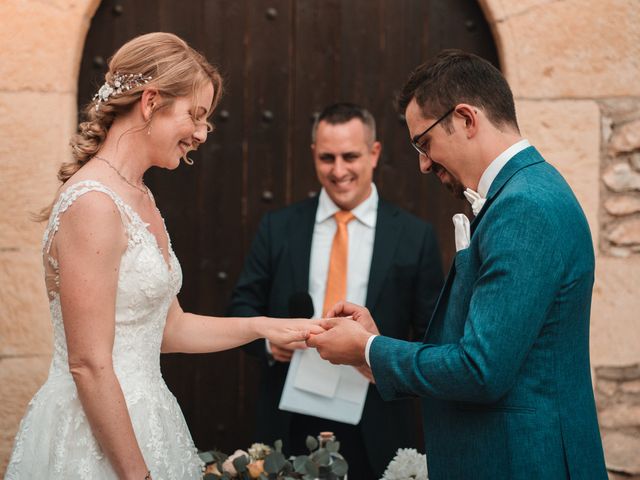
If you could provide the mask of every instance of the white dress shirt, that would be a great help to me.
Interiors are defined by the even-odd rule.
[[[350,212],[356,217],[347,224],[349,240],[348,249],[347,284],[346,300],[359,305],[365,305],[372,258],[379,198],[376,186],[372,183],[372,190],[368,198]],[[314,307],[314,318],[320,318],[322,313],[332,245],[337,226],[333,215],[341,209],[331,199],[323,187],[320,193],[311,246],[309,273],[309,291]],[[266,351],[271,355],[272,353],[269,341],[265,340]]]
[[[522,139],[510,146],[494,159],[484,171],[479,181],[478,188],[478,194],[485,199],[493,182],[501,170],[511,158],[523,150],[531,146],[530,142],[526,139]],[[373,335],[368,338],[365,350],[365,359],[368,365],[371,366],[369,356],[371,345],[377,335]]]
[[[372,258],[379,196],[373,183],[372,190],[368,198],[350,212],[356,217],[347,224],[348,232],[348,255],[346,300],[359,305],[365,305]],[[311,246],[309,277],[309,293],[312,299],[314,307],[314,317],[320,318],[322,313],[332,245],[337,226],[333,215],[341,209],[331,199],[323,188],[320,193]]]

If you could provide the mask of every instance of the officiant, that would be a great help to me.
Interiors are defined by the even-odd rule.
[[[376,139],[375,120],[369,111],[355,104],[339,103],[327,107],[319,114],[312,128],[311,150],[318,180],[322,188],[318,195],[265,215],[260,222],[259,228],[232,296],[229,315],[238,316],[267,315],[277,317],[300,316],[308,303],[308,316],[322,317],[339,299],[366,305],[373,312],[383,335],[401,339],[422,339],[443,282],[441,259],[434,230],[429,224],[381,198],[373,181],[373,174],[379,160],[382,146]],[[356,426],[318,417],[288,412],[278,408],[293,351],[282,346],[258,341],[245,348],[262,359],[260,395],[257,405],[255,440],[269,443],[282,438],[286,452],[304,453],[306,436],[332,430],[341,444],[340,451],[349,462],[349,480],[379,478],[398,447],[412,447],[416,445],[415,405],[409,400],[384,402],[375,388],[369,385],[361,420]],[[361,370],[361,374],[371,379],[371,371]]]

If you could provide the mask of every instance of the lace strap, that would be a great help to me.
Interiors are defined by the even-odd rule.
[[[103,193],[109,196],[119,210],[127,235],[132,219],[131,213],[127,205],[116,193],[100,182],[93,180],[84,180],[72,185],[62,192],[60,194],[53,207],[43,239],[43,250],[48,256],[53,239],[59,227],[60,217],[78,198],[87,193],[95,191]]]

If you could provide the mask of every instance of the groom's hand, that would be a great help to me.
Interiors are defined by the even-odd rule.
[[[338,317],[351,317],[373,335],[380,335],[379,331],[368,309],[364,307],[348,302],[338,302],[332,309],[328,311],[326,316],[327,318]]]
[[[352,319],[342,318],[329,318],[321,321],[320,325],[328,331],[317,335],[311,335],[307,342],[307,346],[316,348],[322,358],[329,361],[334,364],[343,364],[357,366],[366,365],[365,354],[366,343],[371,335],[360,323]]]

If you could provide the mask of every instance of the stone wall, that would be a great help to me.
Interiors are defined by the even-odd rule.
[[[77,87],[77,79],[85,36],[99,0],[1,0],[0,6],[0,177],[0,477],[4,473],[17,427],[29,400],[46,378],[51,354],[52,333],[44,287],[40,246],[44,225],[31,221],[31,213],[37,212],[51,201],[57,187],[56,174],[58,166],[68,153],[68,140],[75,127]]]
[[[603,235],[600,244],[601,250],[610,255],[623,258],[640,255],[640,99],[614,99],[601,102],[603,117],[603,135],[605,142],[605,147],[602,153],[603,207],[601,215]]]
[[[591,331],[592,362],[606,457],[612,478],[640,476],[639,378],[640,350],[640,186],[640,2],[636,0],[479,0],[493,31],[504,71],[513,88],[522,132],[565,175],[585,210],[595,240],[597,265]],[[0,156],[2,171],[0,178],[0,332],[0,475],[4,471],[19,421],[29,399],[46,376],[50,353],[51,334],[46,297],[42,284],[40,245],[43,226],[29,221],[29,212],[36,211],[52,198],[56,188],[55,171],[67,152],[67,141],[74,127],[77,77],[85,35],[100,0],[3,0],[0,4]]]

